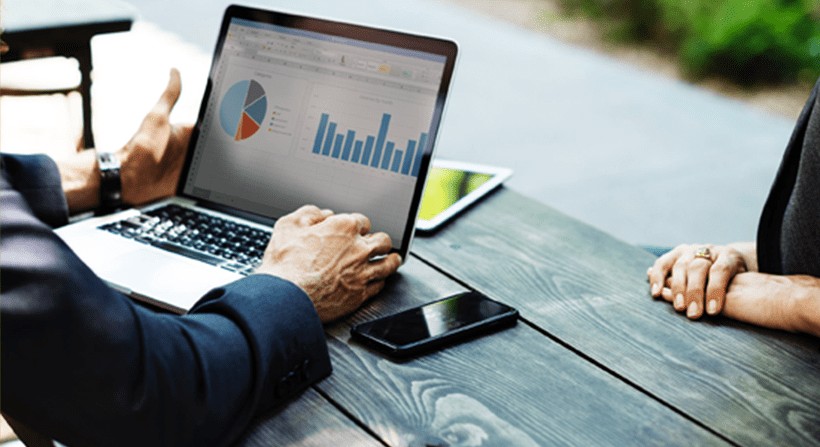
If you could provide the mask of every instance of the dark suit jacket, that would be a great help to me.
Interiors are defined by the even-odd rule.
[[[0,184],[0,285],[2,289],[0,333],[2,340],[0,382],[3,412],[33,429],[69,445],[225,445],[236,438],[256,414],[284,402],[331,371],[323,327],[309,298],[294,284],[269,275],[253,275],[207,293],[186,316],[155,313],[140,306],[105,285],[62,242],[49,227],[66,222],[67,209],[56,165],[46,156],[2,156],[2,178]]]

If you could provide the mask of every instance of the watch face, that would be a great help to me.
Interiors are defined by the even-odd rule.
[[[119,169],[120,165],[119,161],[115,154],[110,152],[98,152],[98,157],[99,167],[101,171],[104,171],[114,169]]]

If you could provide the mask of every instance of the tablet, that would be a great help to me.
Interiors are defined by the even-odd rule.
[[[430,231],[434,230],[501,184],[512,175],[512,169],[455,161],[435,160],[432,164],[422,198],[416,225],[417,230],[424,231]]]

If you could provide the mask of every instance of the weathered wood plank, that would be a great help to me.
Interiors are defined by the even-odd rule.
[[[413,252],[477,289],[519,308],[523,317],[662,400],[737,443],[747,445],[817,445],[820,441],[820,344],[816,338],[759,329],[720,318],[694,323],[685,319],[664,302],[653,302],[648,294],[645,272],[654,259],[645,252],[509,190],[502,189],[433,237],[416,239]]]
[[[262,447],[277,446],[308,447],[346,446],[357,447],[379,447],[383,445],[356,425],[311,388],[287,405],[259,418],[244,435],[238,446],[249,447],[258,446]]]
[[[389,445],[403,446],[441,445],[501,446],[574,445],[633,445],[637,440],[646,445],[723,445],[723,441],[541,334],[524,323],[510,329],[407,362],[395,362],[351,340],[348,332],[352,325],[429,301],[459,291],[461,287],[412,257],[380,296],[352,317],[328,328],[329,344],[334,364],[334,375],[317,385],[323,392],[365,424]]]

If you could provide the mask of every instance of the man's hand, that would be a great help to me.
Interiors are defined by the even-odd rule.
[[[170,114],[181,93],[181,84],[180,73],[172,68],[168,85],[157,103],[144,119],[137,132],[125,146],[118,153],[122,165],[121,172],[123,199],[125,203],[136,205],[147,203],[174,194],[181,171],[192,130],[192,125],[179,126],[170,124]]]
[[[384,232],[370,234],[371,224],[368,218],[360,214],[334,214],[329,210],[321,210],[314,206],[305,206],[276,221],[271,239],[257,273],[271,274],[290,281],[302,288],[313,302],[322,321],[327,322],[337,319],[353,311],[383,288],[385,278],[395,272],[401,264],[401,259],[396,253],[388,254],[392,246],[390,237]],[[383,256],[375,261],[370,259]]]
[[[177,185],[193,126],[172,126],[169,121],[169,116],[181,92],[181,83],[178,71],[173,68],[168,85],[158,102],[145,118],[134,137],[117,154],[121,164],[121,177],[123,201],[128,204],[139,205],[173,194]],[[95,151],[82,151],[56,161],[58,167],[69,210],[72,214],[96,208],[99,204],[100,174]]]

